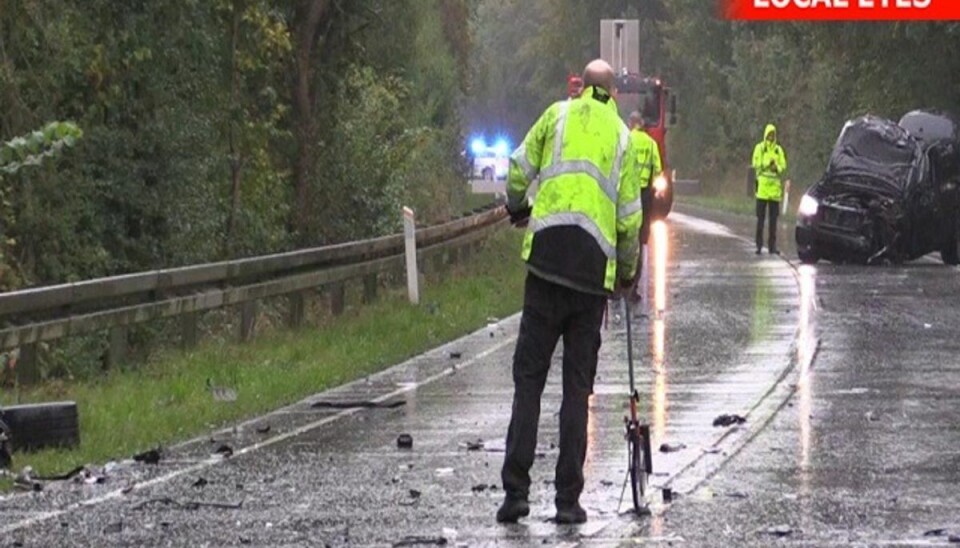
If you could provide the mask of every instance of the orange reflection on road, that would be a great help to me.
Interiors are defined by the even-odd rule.
[[[654,380],[652,400],[652,429],[652,446],[657,447],[665,437],[667,404],[667,373],[665,365],[665,348],[664,344],[665,334],[665,324],[663,319],[654,320],[652,336]]]
[[[669,246],[667,226],[664,221],[657,221],[652,224],[651,229],[653,251],[654,297],[655,312],[652,333],[652,364],[654,375],[654,381],[651,408],[651,440],[654,447],[658,446],[666,436],[667,406],[667,378],[665,348],[665,321],[662,314],[666,306],[667,281],[666,276]]]
[[[654,258],[654,297],[655,311],[658,315],[665,310],[666,302],[666,265],[668,258],[669,245],[666,224],[662,221],[655,221],[651,226],[651,234],[653,238]]]
[[[591,394],[588,399],[587,436],[587,443],[584,467],[584,473],[589,475],[594,459],[597,454],[597,424],[596,407],[598,404],[597,400],[598,394]]]

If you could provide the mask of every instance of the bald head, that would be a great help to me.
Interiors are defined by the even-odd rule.
[[[611,94],[614,90],[614,72],[611,66],[607,62],[600,59],[596,59],[587,64],[583,73],[583,87],[594,86],[602,88]]]

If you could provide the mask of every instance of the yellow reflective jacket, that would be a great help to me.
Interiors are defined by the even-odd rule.
[[[782,178],[787,168],[787,160],[782,147],[775,142],[769,143],[766,139],[768,135],[776,132],[776,127],[770,123],[764,130],[764,139],[755,146],[752,159],[752,166],[756,174],[757,182],[756,199],[781,202],[783,189]],[[771,168],[771,164],[775,165],[776,169]]]
[[[636,156],[640,186],[644,189],[650,186],[654,178],[663,171],[658,145],[656,141],[645,131],[641,129],[635,129],[630,131],[630,146],[636,150]]]
[[[629,132],[619,116],[615,101],[602,88],[586,87],[579,98],[557,102],[548,108],[529,131],[520,147],[512,153],[507,187],[508,207],[512,212],[524,207],[527,190],[534,179],[539,178],[539,184],[522,250],[522,256],[531,272],[551,281],[582,291],[604,294],[614,290],[617,277],[628,281],[635,275],[638,252],[638,232],[643,218],[635,149],[629,146]]]

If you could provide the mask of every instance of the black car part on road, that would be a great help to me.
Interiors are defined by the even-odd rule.
[[[14,450],[33,450],[50,447],[72,447],[79,444],[79,423],[76,403],[72,401],[8,406],[3,408],[2,417],[9,429],[10,442]]]

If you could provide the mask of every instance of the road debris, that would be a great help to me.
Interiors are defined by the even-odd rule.
[[[468,441],[460,445],[464,447],[469,451],[479,451],[484,449],[484,440],[478,439],[474,441]]]
[[[731,491],[733,492],[726,493],[725,496],[729,498],[742,499],[744,499],[748,498],[748,494],[738,491]]]
[[[142,501],[131,508],[134,510],[141,510],[152,504],[161,504],[168,505],[185,510],[196,510],[200,508],[229,509],[241,509],[243,501],[236,503],[205,502],[203,501],[179,501],[170,497],[161,497],[157,498],[153,498]]]
[[[162,457],[162,449],[159,447],[140,453],[133,456],[134,461],[146,464],[151,464],[155,465],[158,464]]]
[[[86,471],[86,466],[81,465],[74,468],[67,472],[63,474],[48,476],[36,476],[35,479],[45,481],[63,481],[72,479],[82,472]]]
[[[414,489],[409,489],[408,493],[411,499],[416,499],[420,498],[421,494],[422,494],[421,491]]]
[[[793,531],[791,527],[787,525],[778,525],[773,527],[768,528],[762,531],[763,533],[779,537],[783,537],[788,536],[793,534]]]
[[[947,534],[948,530],[945,528],[939,528],[935,529],[929,530],[923,533],[923,537],[943,536]]]
[[[201,488],[206,486],[210,482],[203,477],[199,477],[196,481],[191,484],[193,488]]]
[[[394,548],[410,546],[418,546],[427,545],[444,546],[448,544],[446,537],[440,536],[407,536],[393,544]]]
[[[736,424],[742,424],[746,422],[745,418],[739,415],[735,414],[722,414],[714,419],[713,426],[722,426],[724,427]]]
[[[960,544],[960,534],[951,534],[948,538],[948,542],[951,543],[956,543]]]
[[[662,488],[662,497],[664,503],[669,503],[673,501],[673,493],[672,488],[668,487]]]
[[[259,426],[256,428],[256,432],[260,434],[264,434],[269,433],[271,429],[271,425],[269,424],[265,424],[267,425]]]
[[[460,359],[462,356],[462,352],[458,351],[451,351],[449,354],[450,359]]]
[[[681,443],[672,444],[668,443],[662,443],[659,449],[660,452],[664,453],[668,453],[680,451],[687,447],[685,444]]]
[[[489,485],[484,483],[474,485],[471,489],[471,491],[475,493],[480,493],[486,491],[486,490],[491,487]]]
[[[33,468],[29,466],[25,466],[21,471],[14,479],[14,487],[19,490],[26,491],[39,492],[43,490],[43,484],[36,480],[33,474]]]
[[[413,445],[413,439],[411,435],[407,433],[403,433],[398,436],[397,441],[397,447],[401,449],[411,449]]]
[[[226,444],[221,444],[214,452],[221,455],[225,458],[229,458],[233,455],[234,451],[232,447]]]
[[[358,401],[343,401],[339,402],[325,401],[318,401],[311,404],[312,408],[352,409],[355,408],[396,408],[406,404],[406,400],[395,400],[390,402]]]

